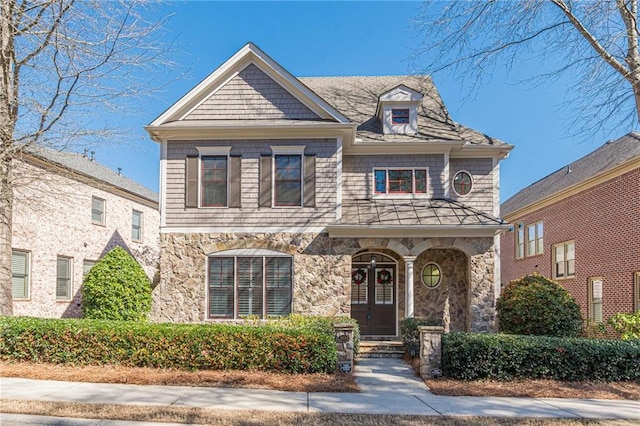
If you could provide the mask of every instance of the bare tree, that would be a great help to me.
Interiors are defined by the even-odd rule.
[[[163,20],[149,20],[145,16],[155,16],[143,2],[126,0],[0,0],[0,315],[12,315],[11,261],[12,255],[12,217],[15,162],[24,150],[36,145],[64,149],[95,142],[106,136],[103,115],[107,109],[126,108],[128,99],[135,99],[157,85],[150,71],[167,65],[166,56],[168,50],[157,31],[162,28]]]
[[[608,126],[620,126],[627,129],[636,127],[640,119],[640,55],[638,49],[639,34],[637,0],[517,0],[510,1],[491,0],[483,1],[426,2],[416,23],[425,41],[414,59],[421,61],[426,58],[428,72],[435,73],[446,70],[476,87],[499,66],[507,67],[532,65],[542,71],[531,76],[535,83],[543,83],[550,79],[568,76],[574,81],[567,89],[568,99],[565,104],[573,117],[572,128],[579,133],[594,133]]]

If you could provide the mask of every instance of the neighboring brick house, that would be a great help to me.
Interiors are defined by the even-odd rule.
[[[504,283],[534,272],[550,277],[562,284],[580,304],[584,317],[597,322],[605,321],[614,313],[640,311],[640,134],[632,133],[606,143],[594,151],[522,190],[501,205],[502,216],[513,225],[513,229],[501,236],[502,264],[502,278]]]
[[[146,128],[153,140],[161,144],[161,228],[160,282],[154,291],[153,320],[178,322],[231,321],[250,315],[262,318],[289,314],[350,315],[358,320],[363,334],[397,336],[399,319],[416,315],[442,321],[447,329],[489,331],[494,329],[496,295],[499,290],[499,263],[495,248],[498,232],[509,227],[496,215],[499,207],[499,163],[513,147],[452,122],[429,76],[329,77],[297,79],[250,42]]]
[[[12,260],[13,310],[15,315],[46,317],[81,317],[80,288],[85,274],[96,261],[116,245],[126,248],[143,267],[151,279],[156,275],[158,261],[159,229],[158,197],[156,193],[79,154],[39,148],[23,152],[21,159],[15,161],[14,176],[14,200],[12,234],[13,256]]]

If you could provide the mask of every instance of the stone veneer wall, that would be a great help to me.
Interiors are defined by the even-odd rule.
[[[211,254],[231,249],[254,248],[266,249],[291,254],[294,258],[293,312],[317,315],[350,315],[351,256],[364,249],[391,255],[398,260],[398,287],[399,318],[404,318],[405,306],[404,284],[405,264],[401,256],[418,256],[414,269],[414,279],[416,315],[423,311],[420,303],[429,303],[436,309],[440,299],[430,302],[423,296],[419,265],[431,255],[444,256],[457,275],[450,294],[458,296],[465,277],[460,271],[466,268],[469,286],[466,298],[453,302],[454,314],[451,324],[452,329],[467,329],[471,331],[493,331],[495,323],[495,304],[493,287],[494,254],[492,237],[476,238],[331,238],[325,233],[243,233],[201,234],[161,233],[160,282],[153,292],[154,301],[151,316],[154,321],[190,322],[206,321],[206,258]],[[468,312],[459,312],[461,306],[470,306]],[[435,248],[455,248],[459,250],[429,250]]]

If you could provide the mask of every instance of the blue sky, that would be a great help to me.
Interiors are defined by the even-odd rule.
[[[413,63],[411,58],[422,41],[413,24],[421,2],[337,2],[188,2],[164,3],[157,9],[158,14],[173,14],[166,27],[168,39],[174,40],[176,53],[174,57],[178,64],[174,69],[158,70],[159,79],[170,82],[133,116],[121,118],[117,124],[130,130],[127,140],[97,149],[97,160],[114,169],[121,167],[125,175],[154,190],[158,191],[159,146],[150,140],[143,128],[249,41],[253,42],[295,76],[364,75],[399,75],[409,73],[425,65],[426,61]],[[460,86],[460,77],[446,73],[434,75],[434,81],[453,119],[465,125],[514,145],[515,149],[501,165],[502,201],[528,185],[595,149],[607,140],[621,136],[628,131],[617,129],[590,136],[570,137],[567,129],[570,123],[567,111],[560,108],[567,94],[568,81],[561,81],[548,85],[535,87],[516,83],[529,76],[542,65],[528,62],[512,69],[509,74],[500,69],[469,97],[469,89]]]

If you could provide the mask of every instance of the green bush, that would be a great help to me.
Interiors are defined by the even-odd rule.
[[[563,338],[553,337],[492,334],[451,333],[443,335],[443,373],[448,377],[465,380],[488,379],[506,380],[519,379],[548,379],[576,381],[581,380],[602,380],[611,381],[640,380],[640,341],[634,340],[627,341],[606,339]]]
[[[334,336],[334,324],[342,323],[352,324],[355,326],[353,332],[354,356],[356,356],[359,352],[360,333],[358,324],[355,319],[348,317],[335,317],[313,316],[306,316],[294,314],[289,316],[270,319],[269,322],[288,327],[299,327],[313,332],[322,333],[329,335]]]
[[[619,313],[611,317],[608,322],[618,334],[620,334],[622,339],[626,340],[631,339],[640,339],[640,311],[633,313]]]
[[[25,361],[81,365],[120,365],[134,367],[171,368],[193,370],[245,370],[250,369],[293,373],[336,372],[337,354],[334,333],[327,325],[330,319],[316,319],[294,320],[288,325],[269,322],[259,325],[203,324],[161,324],[134,322],[76,319],[44,319],[21,317],[0,317],[0,359],[8,361]],[[305,322],[296,326],[295,321]]]
[[[497,309],[500,331],[505,333],[514,334],[567,337],[575,337],[581,335],[583,322],[579,306],[564,288],[555,282],[538,274],[533,274],[510,282],[505,289],[497,302]]]
[[[441,325],[440,321],[427,319],[419,317],[403,318],[400,323],[400,330],[406,353],[410,354],[414,357],[420,357],[420,333],[418,327],[421,326],[434,326]]]
[[[151,307],[151,284],[145,272],[135,259],[121,247],[115,247],[94,265],[89,272],[83,284],[82,291],[82,305],[84,317],[88,319],[118,320],[129,321],[142,321],[146,319]]]

